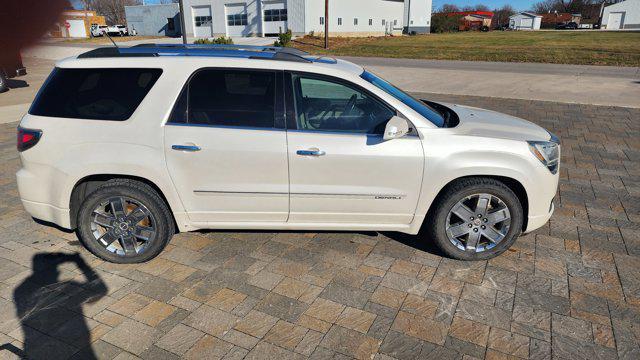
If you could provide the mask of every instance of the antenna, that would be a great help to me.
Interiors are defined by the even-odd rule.
[[[116,49],[118,49],[118,53],[119,51],[120,53],[118,45],[115,42],[108,33],[107,29],[103,30],[103,34],[106,35],[113,44]]]

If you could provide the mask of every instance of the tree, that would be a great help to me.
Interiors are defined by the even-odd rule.
[[[140,0],[82,0],[83,5],[85,5],[87,9],[96,11],[98,15],[104,16],[108,24],[123,24],[126,22],[125,11],[125,6],[139,5],[143,2]]]
[[[492,27],[496,27],[498,26],[507,24],[510,16],[516,13],[515,9],[511,5],[507,4],[502,7],[498,9],[494,9],[494,15],[492,19]]]
[[[537,3],[533,4],[532,9],[533,12],[539,14],[555,12],[562,13],[581,13],[585,12],[594,4],[600,4],[604,0],[544,0]]]
[[[468,5],[463,7],[462,10],[465,11],[489,11],[489,8],[486,6],[482,4],[478,4],[476,5]]]
[[[438,12],[440,13],[459,12],[460,10],[461,9],[457,6],[453,4],[443,4],[440,8]]]
[[[459,24],[461,16],[448,16],[450,15],[439,13],[441,14],[433,14],[431,21],[431,30],[436,33],[451,32],[459,31]]]

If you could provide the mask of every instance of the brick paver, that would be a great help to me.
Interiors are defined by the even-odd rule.
[[[25,214],[18,199],[14,174],[20,164],[15,149],[15,123],[0,126],[0,358],[17,358],[25,346],[30,356],[45,358],[138,358],[278,359],[329,358],[388,359],[501,358],[640,359],[640,110],[490,98],[429,95],[433,99],[483,107],[527,118],[558,134],[563,139],[561,180],[555,216],[543,228],[518,240],[511,250],[491,261],[468,263],[441,258],[428,239],[398,234],[274,232],[201,232],[177,235],[159,258],[141,265],[116,265],[102,262],[82,249],[74,234],[37,224]],[[82,258],[91,271],[76,267]]]

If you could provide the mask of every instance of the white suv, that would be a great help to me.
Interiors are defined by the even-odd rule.
[[[515,117],[476,108],[418,100],[357,65],[345,61],[313,56],[293,50],[264,47],[147,45],[128,48],[102,48],[59,62],[18,127],[18,145],[22,166],[16,175],[23,205],[33,217],[76,231],[83,244],[99,258],[118,263],[144,262],[159,254],[175,232],[208,229],[329,230],[390,231],[418,234],[426,241],[434,241],[450,257],[468,260],[488,259],[506,250],[520,234],[541,227],[550,218],[557,189],[560,145],[557,138],[541,127]]]

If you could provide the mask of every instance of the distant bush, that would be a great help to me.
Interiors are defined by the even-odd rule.
[[[229,37],[222,36],[212,40],[208,39],[199,39],[194,41],[194,44],[227,44],[225,45],[233,44],[233,40]]]
[[[459,16],[449,16],[442,14],[436,14],[432,16],[431,25],[431,31],[437,33],[454,32],[458,31],[460,18]]]
[[[288,32],[278,34],[279,39],[274,42],[274,46],[279,47],[285,47],[289,46],[292,39],[292,34],[291,30],[286,31]]]

